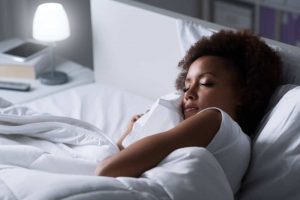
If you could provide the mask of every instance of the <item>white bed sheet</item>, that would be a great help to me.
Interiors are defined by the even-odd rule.
[[[14,106],[1,109],[0,120],[0,199],[9,199],[13,200],[22,199],[26,200],[37,199],[77,199],[94,200],[98,199],[117,200],[121,199],[128,200],[136,199],[145,200],[180,200],[186,198],[193,200],[201,199],[210,200],[233,199],[233,195],[223,170],[211,153],[204,148],[192,147],[179,149],[171,153],[155,167],[145,172],[140,178],[122,177],[115,178],[107,177],[97,177],[92,175],[97,163],[110,154],[118,150],[114,143],[107,139],[101,130],[89,124],[79,120],[63,117],[58,117],[37,113],[25,107]],[[121,93],[118,96],[129,101],[135,96]],[[43,103],[53,99],[55,97],[48,97]],[[69,109],[73,106],[70,102]],[[67,94],[72,93],[67,90]]]
[[[20,105],[25,106],[39,112],[48,113],[53,115],[70,117],[88,122],[98,127],[114,141],[116,141],[125,130],[132,115],[145,112],[151,105],[153,101],[147,98],[124,91],[122,91],[113,87],[97,83],[93,83],[73,88],[53,95],[52,95]]]

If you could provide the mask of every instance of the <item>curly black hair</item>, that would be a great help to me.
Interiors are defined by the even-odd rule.
[[[194,61],[203,56],[217,56],[229,60],[233,65],[233,67],[239,76],[243,90],[242,95],[242,105],[237,108],[237,121],[245,133],[251,136],[253,136],[258,125],[263,115],[272,94],[280,82],[281,66],[281,59],[278,53],[272,49],[261,39],[248,31],[227,31],[223,30],[208,37],[204,37],[193,45],[188,51],[184,58],[179,62],[178,66],[181,71],[176,80],[176,87],[179,91],[184,89],[184,84],[189,68]]]

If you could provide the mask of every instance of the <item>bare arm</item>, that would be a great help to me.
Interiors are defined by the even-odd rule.
[[[179,148],[193,146],[206,147],[215,135],[219,128],[221,120],[221,115],[219,111],[215,110],[206,110],[181,122],[178,126],[168,131],[147,137],[134,143],[119,153],[103,161],[96,169],[96,174],[100,176],[109,176],[116,177],[121,176],[138,177],[144,172],[154,167],[169,154],[173,151]]]

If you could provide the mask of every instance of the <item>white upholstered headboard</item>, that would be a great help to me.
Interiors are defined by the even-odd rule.
[[[91,0],[91,6],[93,37],[94,68],[96,81],[102,83],[108,84],[153,99],[174,90],[174,84],[177,73],[177,65],[182,56],[180,51],[179,40],[177,30],[177,19],[191,21],[209,29],[216,30],[224,29],[225,27],[208,22],[144,4],[130,0]],[[300,52],[299,48],[294,47],[273,41],[267,39],[267,43],[280,47],[282,51],[294,53],[296,57],[300,58]],[[289,77],[286,82],[300,83],[300,66],[298,66],[296,72],[290,70],[295,62],[291,61],[291,66],[287,69],[287,73],[295,77]]]
[[[127,0],[118,1],[110,0],[91,0],[93,37],[94,67],[97,82],[105,83],[151,98],[155,98],[174,90],[174,84],[177,73],[177,65],[182,56],[180,52],[176,26],[176,18],[190,17],[188,17],[133,1]]]

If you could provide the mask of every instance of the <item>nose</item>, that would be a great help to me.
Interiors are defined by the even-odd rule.
[[[197,88],[195,86],[191,86],[185,93],[184,96],[185,100],[193,100],[197,99]]]

